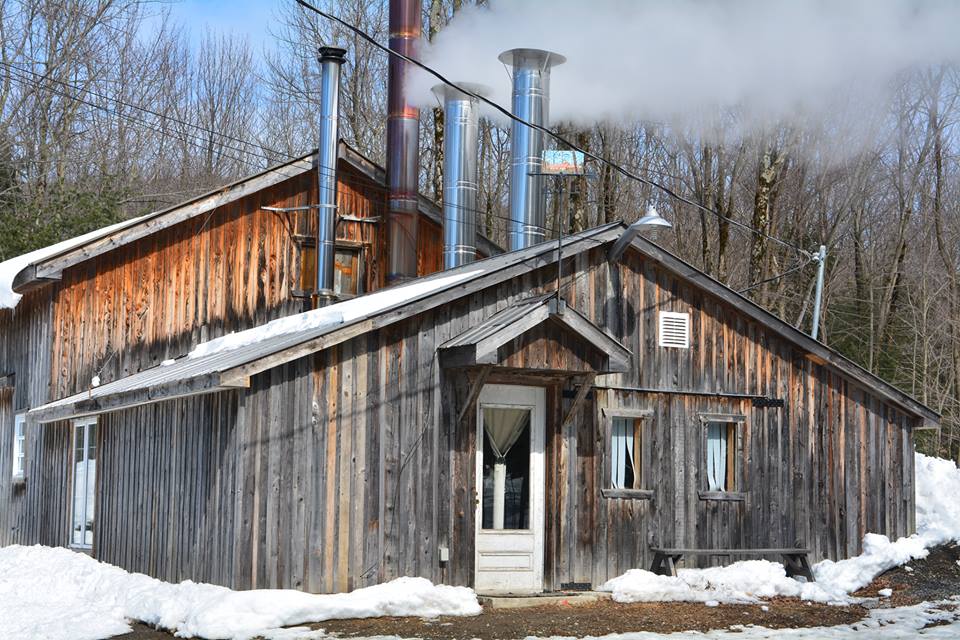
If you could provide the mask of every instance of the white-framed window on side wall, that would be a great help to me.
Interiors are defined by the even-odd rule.
[[[73,427],[73,491],[70,545],[79,548],[91,548],[93,544],[93,530],[95,518],[97,438],[97,417],[90,417],[76,420]]]
[[[687,349],[690,345],[690,315],[686,313],[662,311],[659,314],[659,346],[669,348],[678,348]]]
[[[601,494],[608,498],[625,498],[648,499],[653,495],[648,484],[650,480],[650,465],[652,458],[649,418],[652,414],[651,410],[622,408],[603,408],[603,422],[606,435],[605,458],[607,462],[605,472],[606,480]]]
[[[20,413],[15,415],[14,424],[13,455],[13,475],[14,479],[21,480],[25,477],[26,465],[26,413]]]

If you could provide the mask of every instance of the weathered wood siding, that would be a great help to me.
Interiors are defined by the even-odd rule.
[[[0,310],[0,377],[13,373],[14,387],[0,409],[0,472],[12,465],[13,415],[57,398],[88,389],[95,375],[105,383],[186,353],[199,342],[307,309],[310,303],[303,291],[304,246],[316,235],[316,212],[270,212],[261,207],[300,207],[316,202],[316,176],[310,171],[67,269],[60,280],[28,293],[14,310]],[[34,425],[28,429],[26,482],[13,485],[9,471],[0,475],[0,544],[19,542],[65,543],[68,535],[70,467],[70,424]],[[337,226],[337,238],[360,248],[364,261],[365,290],[379,289],[383,276],[379,258],[384,254],[385,188],[341,160],[338,187],[339,213],[371,222],[345,221]],[[146,412],[137,423],[145,428],[161,429],[169,415]],[[423,217],[423,243],[436,241],[440,227]],[[440,269],[440,250],[423,251],[432,257],[421,265],[425,273]],[[116,440],[121,456],[134,443]],[[107,426],[105,445],[112,444],[111,427]],[[149,557],[149,550],[135,552]]]
[[[912,420],[851,381],[845,380],[739,312],[632,251],[611,271],[602,248],[566,260],[564,293],[571,306],[608,330],[636,354],[630,372],[601,377],[584,404],[563,427],[580,375],[596,366],[595,354],[558,328],[546,324],[501,350],[502,363],[487,381],[541,384],[547,388],[546,580],[548,588],[571,582],[598,583],[649,561],[648,545],[805,545],[819,558],[853,555],[867,530],[898,537],[913,530]],[[250,389],[157,404],[102,418],[95,554],[104,560],[171,580],[190,578],[241,587],[292,587],[315,591],[341,591],[404,575],[419,575],[451,584],[473,583],[475,411],[462,412],[474,371],[440,369],[436,347],[519,299],[555,287],[556,265],[549,265],[254,377]],[[647,409],[650,500],[606,498],[603,408]],[[705,488],[701,412],[743,415],[742,501],[701,500],[697,491]],[[655,324],[659,310],[691,312],[691,349],[658,348]],[[58,384],[82,379],[104,363],[56,352],[71,364],[52,374]],[[225,296],[217,318],[263,313],[250,299]],[[198,322],[172,322],[168,336],[194,335]],[[784,399],[783,409],[754,407],[752,396]],[[50,478],[51,495],[63,495],[69,480]],[[137,335],[117,320],[106,335]],[[438,547],[450,548],[450,563],[440,564]],[[65,538],[67,525],[49,520],[59,536]],[[54,427],[42,431],[54,439],[68,430]],[[253,283],[259,276],[240,270]]]

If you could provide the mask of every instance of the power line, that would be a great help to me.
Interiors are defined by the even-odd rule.
[[[664,185],[635,174],[621,165],[580,147],[571,141],[544,126],[532,123],[520,118],[501,105],[450,80],[431,67],[419,61],[382,44],[362,29],[334,15],[324,11],[303,0],[294,0],[302,7],[341,25],[375,47],[383,51],[425,71],[446,85],[489,106],[509,119],[546,134],[568,148],[609,167],[627,178],[655,188],[678,201],[714,215],[734,225],[799,252],[809,258],[810,252],[794,244],[726,216],[717,211],[681,195]]]
[[[808,259],[792,268],[768,278],[755,282],[742,289],[738,290],[737,293],[742,294],[763,285],[783,278],[796,272],[801,270],[816,259],[815,257],[808,257]]]
[[[85,93],[109,102],[151,115],[164,120],[246,145],[253,145],[253,143],[214,131],[201,125],[181,120],[126,101],[66,82],[46,77],[29,70],[22,69],[5,61],[0,61],[0,65],[6,66],[12,73],[11,79],[38,89],[50,91],[60,96],[103,111],[134,124],[142,125],[160,136],[171,137],[179,141],[189,144],[202,151],[206,151],[207,147],[197,140],[199,136],[174,131],[157,129],[154,124],[141,118],[114,110],[102,104],[98,104],[56,88],[43,86],[39,81],[48,80],[81,93]],[[331,176],[348,185],[387,194],[390,190],[374,181],[364,182],[350,178],[332,167],[318,166],[315,170],[326,176]],[[475,208],[465,207],[461,205],[448,205],[460,210],[474,213],[479,216],[490,217],[509,222],[510,217]],[[269,163],[277,160],[252,149],[244,149],[229,145],[222,146],[237,153],[252,156]],[[262,166],[247,159],[228,154],[222,153],[224,157],[262,171]],[[285,161],[290,161],[295,159],[282,152],[258,145],[263,149],[275,154]],[[32,80],[23,75],[24,70],[40,80]],[[443,221],[453,221],[453,219],[440,213]],[[543,231],[547,232],[547,227],[542,227]],[[296,177],[293,173],[288,177]]]

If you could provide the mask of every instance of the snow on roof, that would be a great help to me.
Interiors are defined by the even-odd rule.
[[[235,349],[293,333],[329,329],[339,325],[376,314],[387,309],[431,293],[484,272],[483,268],[454,272],[441,272],[445,275],[420,279],[409,283],[386,289],[299,314],[278,319],[250,329],[226,335],[200,344],[189,353],[188,357],[193,359]]]
[[[119,230],[135,224],[148,216],[141,216],[110,225],[70,239],[20,255],[0,263],[0,308],[12,309],[16,307],[22,296],[13,290],[13,283],[19,273],[29,266],[82,246],[87,243],[97,240]]]
[[[165,361],[161,365],[100,385],[92,385],[89,390],[53,401],[32,410],[31,414],[35,416],[53,409],[88,404],[95,405],[108,396],[164,387],[188,380],[225,372],[276,352],[321,336],[347,323],[369,317],[427,296],[485,273],[485,268],[470,268],[466,266],[424,277],[408,283],[351,299],[329,306],[275,320],[247,330],[229,334],[197,345],[186,357]],[[103,409],[95,409],[87,413],[99,413]],[[86,415],[82,412],[71,415]]]

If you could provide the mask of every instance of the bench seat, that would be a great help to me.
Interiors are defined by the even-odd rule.
[[[714,556],[738,556],[757,557],[771,555],[780,555],[788,577],[803,576],[809,582],[815,581],[809,562],[808,557],[810,550],[803,548],[755,548],[721,549],[677,548],[658,548],[650,547],[655,556],[650,571],[655,574],[673,576],[677,576],[676,565],[685,555]]]

